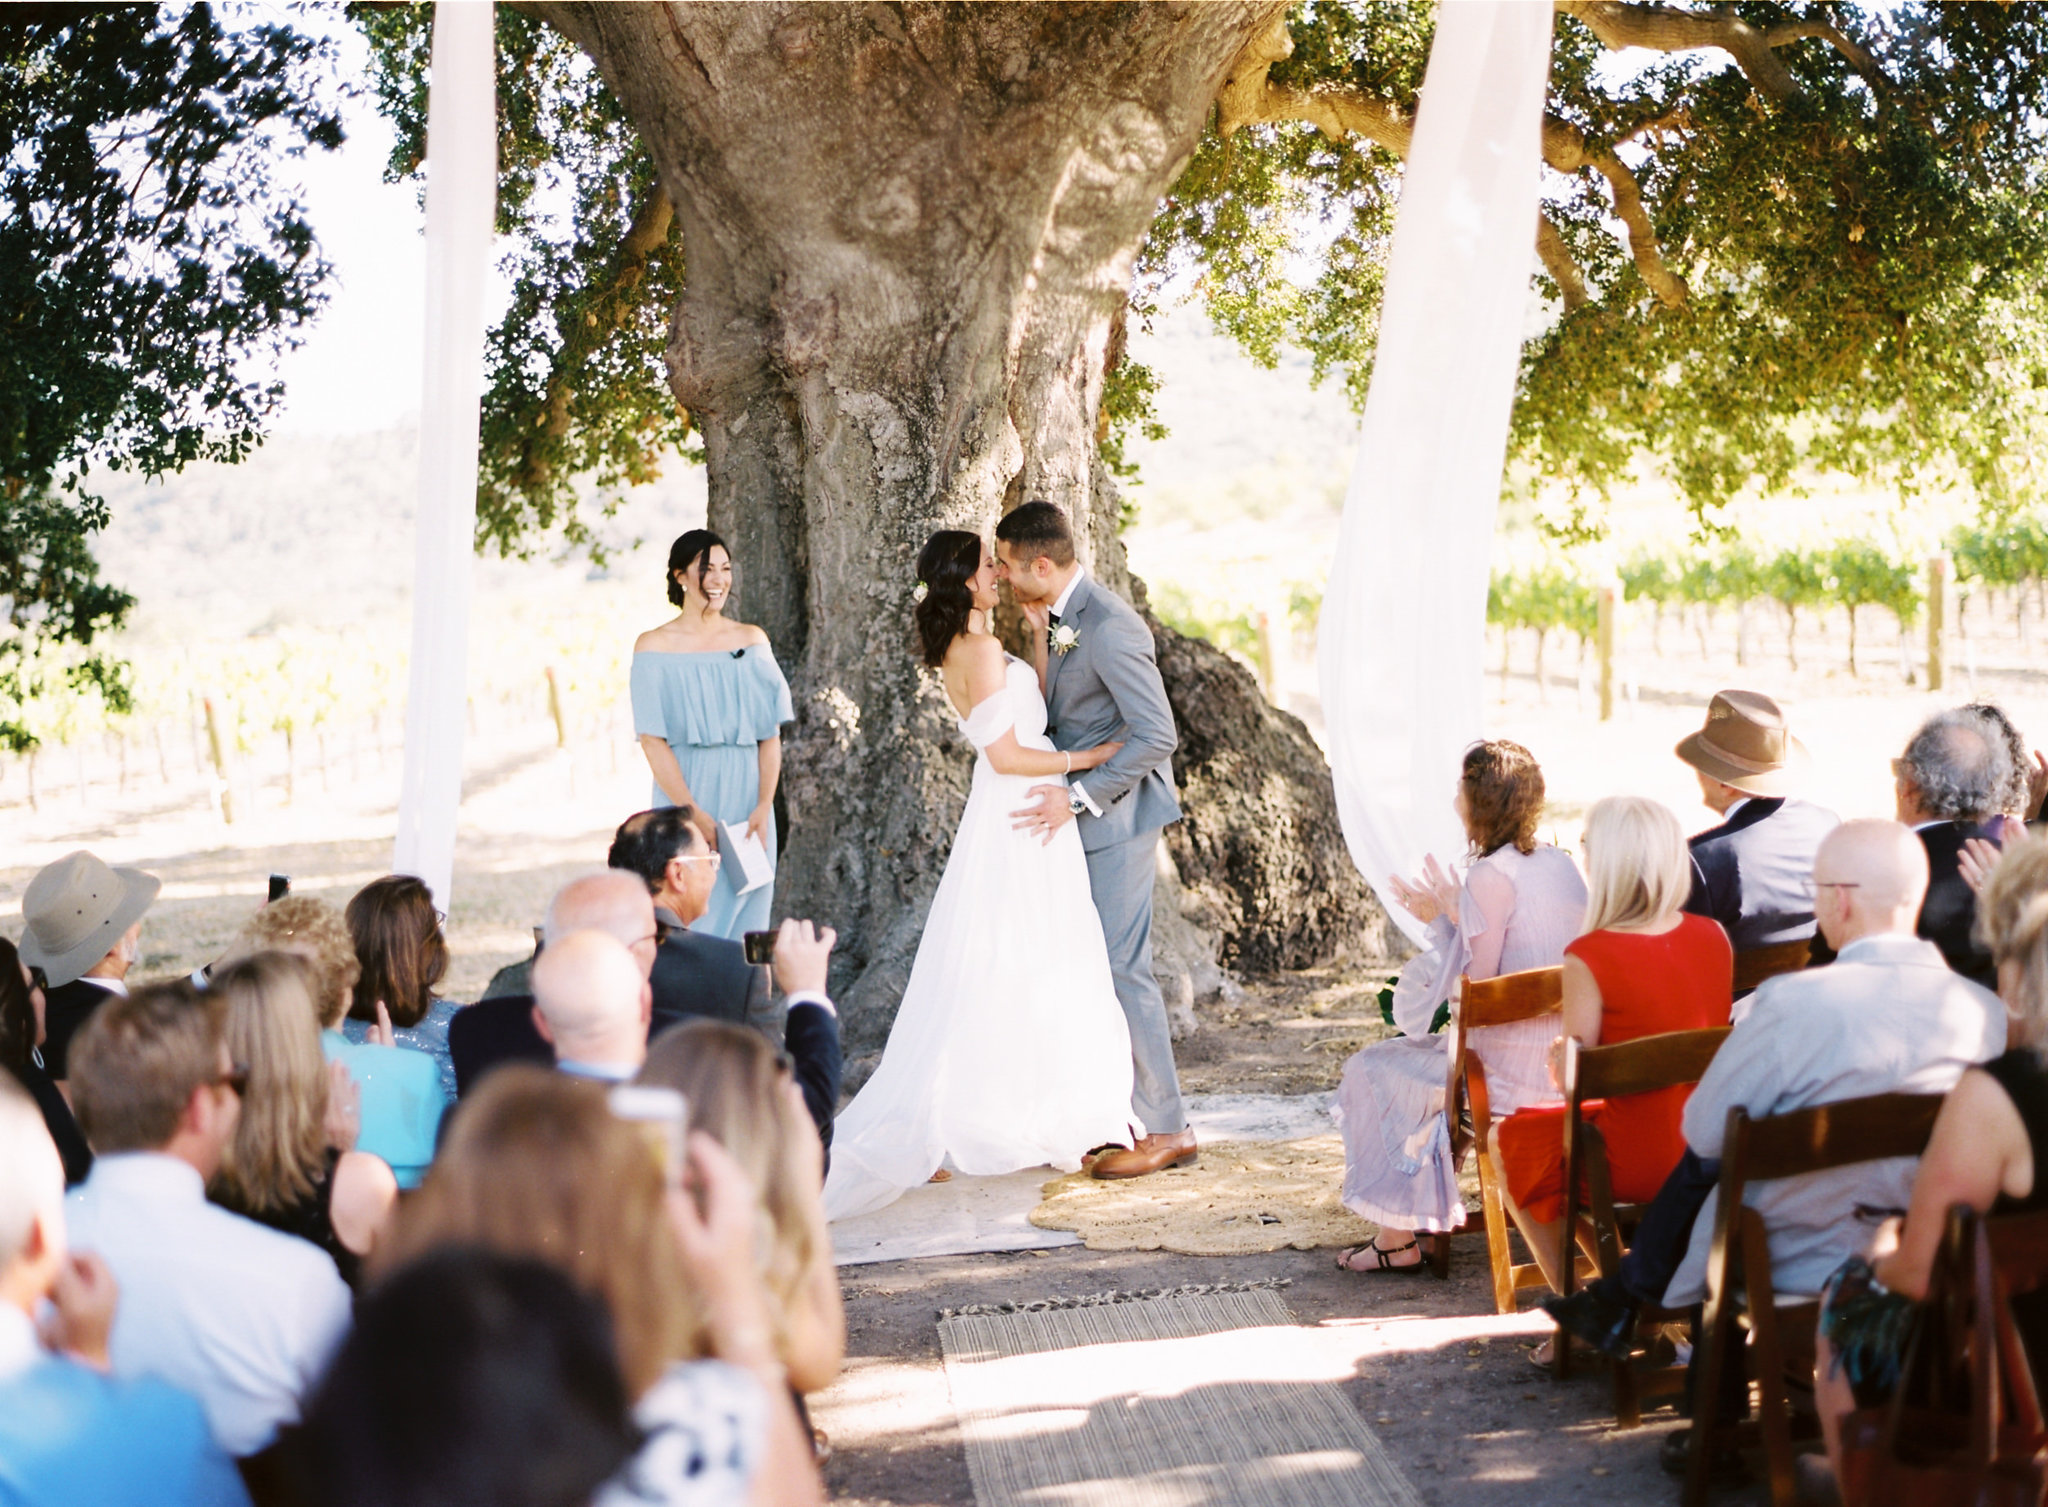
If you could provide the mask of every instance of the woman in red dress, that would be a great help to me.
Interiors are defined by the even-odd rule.
[[[1552,1059],[1553,1078],[1560,1074],[1564,1039],[1575,1036],[1586,1047],[1728,1024],[1732,1005],[1733,955],[1727,935],[1713,919],[1683,913],[1691,888],[1691,861],[1679,820],[1663,804],[1640,797],[1618,797],[1599,800],[1588,813],[1582,849],[1590,887],[1585,932],[1564,948],[1562,1026]],[[1556,1289],[1568,1246],[1562,1242],[1562,1104],[1525,1107],[1498,1125],[1493,1150],[1511,1215],[1551,1285]],[[1603,1129],[1616,1201],[1647,1201],[1661,1186],[1685,1148],[1680,1124],[1690,1087],[1675,1087],[1584,1106],[1581,1113]]]

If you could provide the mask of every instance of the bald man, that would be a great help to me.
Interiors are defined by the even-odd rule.
[[[646,1058],[652,995],[643,965],[619,940],[603,931],[588,929],[570,932],[549,946],[536,961],[533,969],[534,1025],[552,1048],[558,1069],[571,1075],[616,1083],[630,1081]]]
[[[1820,930],[1838,956],[1833,964],[1773,978],[1737,1007],[1736,1025],[1688,1102],[1682,1123],[1688,1150],[1646,1215],[1618,1278],[1601,1279],[1565,1300],[1548,1299],[1543,1306],[1578,1339],[1610,1353],[1627,1353],[1637,1307],[1652,1302],[1680,1310],[1703,1301],[1707,1250],[1714,1224],[1713,1193],[1728,1111],[1739,1105],[1755,1118],[1878,1093],[1947,1093],[1965,1069],[2003,1052],[2007,1017],[1997,996],[1951,971],[1937,946],[1913,934],[1929,877],[1925,848],[1906,826],[1889,820],[1842,823],[1823,840],[1814,863],[1815,911]],[[1858,1210],[1905,1210],[1917,1161],[1910,1158],[1854,1165],[1823,1174],[1755,1185],[1745,1198],[1767,1221],[1775,1282],[1780,1293],[1814,1295],[1833,1268],[1866,1246],[1876,1226]],[[1665,1462],[1683,1469],[1683,1449]]]

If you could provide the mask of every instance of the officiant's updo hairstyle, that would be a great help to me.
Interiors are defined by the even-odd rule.
[[[666,580],[667,596],[671,604],[679,608],[685,606],[685,593],[675,576],[680,572],[686,574],[709,554],[712,547],[723,548],[731,559],[731,552],[722,537],[708,529],[692,529],[677,537],[669,551]],[[728,606],[737,595],[737,569],[735,564],[735,589],[728,594]]]
[[[926,590],[912,611],[921,655],[926,666],[940,667],[953,640],[965,629],[974,605],[967,583],[982,566],[984,546],[979,534],[961,530],[942,530],[933,534],[920,552],[917,563],[918,580]]]
[[[1510,845],[1525,854],[1533,851],[1546,797],[1545,782],[1539,766],[1527,748],[1511,740],[1486,740],[1470,745],[1463,756],[1461,778],[1467,811],[1465,821],[1474,854],[1482,857]]]

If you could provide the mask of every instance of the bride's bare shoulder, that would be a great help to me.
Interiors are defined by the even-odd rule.
[[[1004,652],[999,641],[992,635],[984,633],[960,633],[948,647],[945,659],[948,668],[956,667],[971,672],[993,666],[1000,667],[1004,659]]]

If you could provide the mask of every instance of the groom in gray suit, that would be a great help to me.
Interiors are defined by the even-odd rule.
[[[1057,748],[1070,751],[1121,739],[1124,747],[1083,781],[1033,787],[1034,804],[1015,813],[1017,827],[1049,840],[1066,821],[1077,821],[1120,1005],[1127,1016],[1134,1060],[1134,1108],[1146,1131],[1133,1147],[1107,1150],[1089,1162],[1095,1178],[1129,1178],[1196,1161],[1195,1138],[1186,1123],[1162,992],[1152,970],[1152,900],[1159,829],[1181,817],[1170,776],[1170,757],[1178,743],[1172,713],[1158,670],[1151,633],[1137,613],[1114,593],[1093,583],[1077,560],[1067,517],[1053,504],[1035,500],[1015,507],[996,527],[998,570],[1036,630],[1046,634],[1048,733]]]

